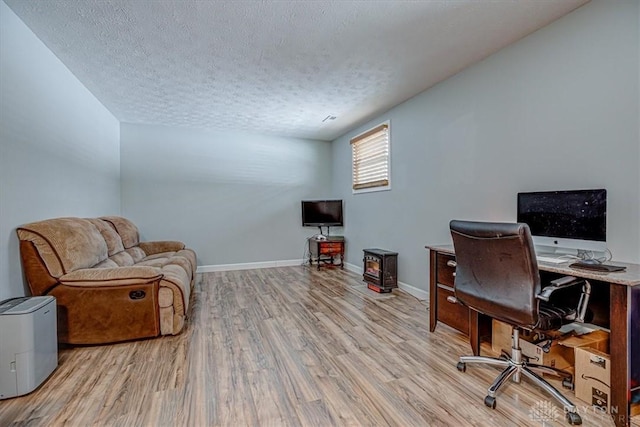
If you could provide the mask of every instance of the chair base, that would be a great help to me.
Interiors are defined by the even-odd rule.
[[[496,395],[499,389],[510,379],[519,384],[522,376],[527,378],[536,385],[540,387],[556,399],[562,406],[566,414],[567,421],[573,425],[581,425],[582,421],[575,405],[542,377],[541,374],[550,374],[563,378],[563,386],[573,387],[572,375],[564,371],[543,365],[529,364],[523,361],[519,342],[518,331],[514,329],[512,356],[504,355],[500,358],[481,356],[461,356],[456,369],[465,373],[467,364],[481,364],[503,368],[503,370],[489,387],[484,401],[486,406],[495,409],[496,405]]]

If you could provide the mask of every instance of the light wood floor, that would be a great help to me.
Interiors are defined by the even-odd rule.
[[[188,328],[178,336],[112,345],[62,349],[59,367],[45,384],[30,395],[0,402],[0,426],[93,426],[330,426],[334,425],[399,426],[524,426],[544,424],[535,417],[535,408],[547,419],[557,414],[557,421],[549,420],[544,425],[566,426],[561,409],[548,408],[549,398],[528,383],[509,385],[499,396],[496,411],[483,406],[486,388],[499,371],[493,368],[468,367],[466,374],[455,370],[457,355],[469,353],[469,345],[461,335],[443,325],[429,334],[426,304],[396,289],[391,296],[380,296],[363,288],[359,276],[336,269],[317,271],[306,266],[202,274],[196,286]],[[613,426],[609,418],[583,407],[584,426]]]

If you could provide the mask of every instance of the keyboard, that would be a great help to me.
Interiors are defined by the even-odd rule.
[[[559,264],[567,262],[572,261],[571,259],[563,258],[564,257],[545,256],[537,255],[536,258],[538,262],[542,262],[555,264]]]

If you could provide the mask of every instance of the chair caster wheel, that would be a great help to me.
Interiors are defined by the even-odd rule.
[[[570,390],[574,390],[574,383],[571,378],[564,378],[562,381],[562,386],[566,389]]]
[[[458,362],[456,368],[461,372],[465,372],[466,370],[466,364],[463,362]]]
[[[496,407],[496,397],[486,396],[484,400],[484,404],[488,407],[492,409],[495,409]]]
[[[568,422],[572,425],[580,425],[582,424],[582,420],[579,414],[574,412],[567,412],[566,414],[566,418]]]

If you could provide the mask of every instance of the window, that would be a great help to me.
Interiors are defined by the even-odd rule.
[[[390,157],[389,122],[386,122],[355,137],[351,141],[352,151],[353,191],[358,192],[386,190],[390,188]]]

